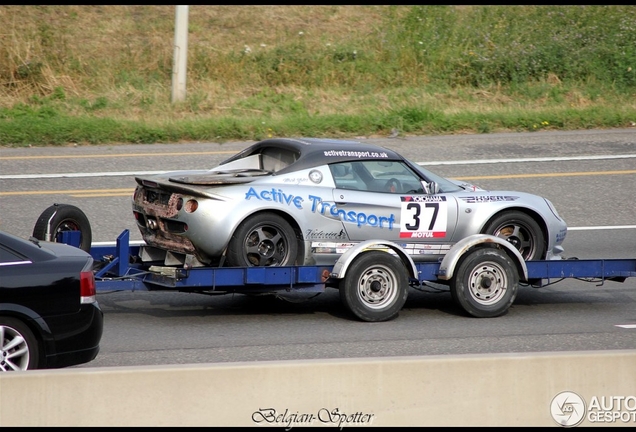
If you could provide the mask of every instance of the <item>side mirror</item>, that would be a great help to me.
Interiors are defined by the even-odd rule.
[[[430,181],[432,182],[422,182],[423,184],[423,188],[425,193],[430,195],[434,195],[439,193],[439,185],[434,181]]]

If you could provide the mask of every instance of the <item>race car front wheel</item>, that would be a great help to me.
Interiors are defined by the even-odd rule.
[[[525,261],[538,260],[542,259],[545,253],[546,248],[544,235],[542,230],[536,221],[530,216],[522,212],[516,211],[510,211],[504,213],[492,220],[484,231],[484,233],[499,237],[509,242],[518,250]]]
[[[298,242],[294,228],[282,217],[272,213],[260,213],[247,218],[236,230],[229,243],[227,255],[228,265],[232,267],[273,266],[285,266],[294,265],[298,254]]]
[[[339,290],[342,303],[358,318],[363,321],[370,322],[386,321],[395,318],[406,302],[408,291],[408,278],[406,268],[398,258],[386,252],[376,251],[370,251],[362,254],[353,261],[344,278],[340,281]]]

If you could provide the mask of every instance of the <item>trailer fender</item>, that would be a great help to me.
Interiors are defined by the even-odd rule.
[[[383,251],[387,253],[395,253],[400,259],[404,263],[405,267],[408,271],[409,278],[418,279],[418,271],[411,257],[398,245],[390,241],[382,240],[366,240],[349,249],[343,254],[339,258],[336,262],[332,270],[330,277],[334,279],[343,279],[350,265],[359,254],[371,250],[378,251]]]
[[[503,250],[512,258],[516,265],[520,280],[524,281],[528,281],[528,273],[525,261],[517,249],[504,239],[495,236],[484,234],[476,234],[467,237],[457,242],[443,258],[439,268],[438,278],[442,280],[450,280],[453,276],[456,267],[461,257],[469,250],[476,246],[483,245],[490,245],[494,244],[502,246]]]

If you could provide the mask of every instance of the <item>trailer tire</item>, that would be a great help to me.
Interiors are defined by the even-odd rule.
[[[80,231],[80,241],[79,248],[89,253],[92,241],[92,233],[89,221],[85,213],[77,207],[69,204],[53,204],[41,213],[34,227],[33,235],[36,239],[44,241],[60,242],[60,234],[65,231]],[[50,239],[47,238],[47,232],[50,233]]]
[[[407,270],[400,259],[386,252],[376,251],[370,251],[362,254],[352,262],[345,277],[339,283],[340,300],[358,319],[368,322],[378,322],[390,320],[396,317],[406,302],[408,291],[408,281]]]
[[[481,247],[468,252],[459,262],[450,284],[451,294],[454,301],[470,315],[480,318],[496,317],[505,314],[513,303],[518,292],[519,277],[515,264],[507,253],[497,248],[487,247]]]

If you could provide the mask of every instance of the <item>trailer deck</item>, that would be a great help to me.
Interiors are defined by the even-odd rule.
[[[323,291],[334,266],[299,266],[228,268],[223,267],[183,268],[154,268],[134,262],[139,255],[140,245],[130,245],[129,231],[125,230],[120,235],[114,245],[93,246],[90,252],[94,259],[103,265],[95,272],[98,291],[124,290],[137,290],[218,291],[272,292],[272,286],[284,291],[295,289],[310,291]],[[621,282],[630,277],[636,277],[636,259],[573,259],[569,260],[526,261],[528,280],[533,281],[543,281],[537,288],[565,278],[586,279],[597,279],[601,285],[607,280]],[[434,282],[439,280],[440,263],[415,263],[420,282]],[[62,241],[73,245],[72,232],[65,232]]]

